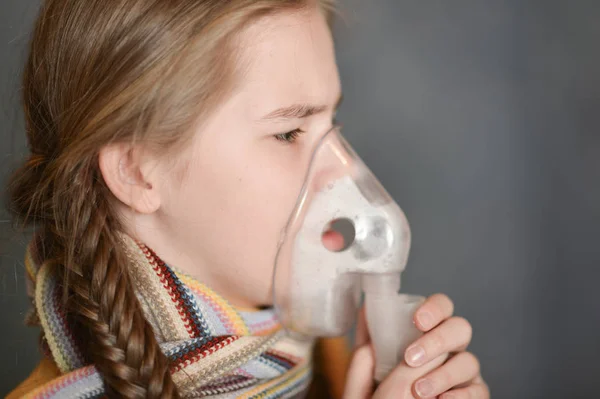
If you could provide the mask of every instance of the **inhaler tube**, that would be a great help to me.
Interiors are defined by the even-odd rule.
[[[400,275],[372,274],[363,276],[362,284],[365,295],[365,301],[367,324],[375,353],[375,362],[374,379],[379,383],[404,359],[404,354],[409,345],[421,336],[422,332],[416,327],[413,321],[415,312],[424,301],[426,297],[403,294],[398,294]]]

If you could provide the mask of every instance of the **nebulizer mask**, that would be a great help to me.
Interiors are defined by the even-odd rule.
[[[380,381],[402,360],[405,348],[421,334],[412,322],[414,312],[423,301],[422,297],[399,294],[401,274],[406,265],[410,247],[410,228],[403,212],[342,136],[338,126],[334,126],[322,137],[314,150],[302,188],[279,245],[276,259],[273,286],[275,307],[282,324],[289,333],[297,337],[328,337],[345,335],[355,324],[364,293],[367,323],[376,358],[375,379]]]

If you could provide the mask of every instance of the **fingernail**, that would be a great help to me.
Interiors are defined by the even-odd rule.
[[[413,366],[417,366],[421,365],[421,364],[425,358],[425,353],[424,349],[420,346],[414,346],[416,347],[409,348],[407,351],[406,355],[409,365]]]
[[[415,386],[415,389],[418,395],[422,398],[426,398],[430,397],[433,393],[434,388],[433,387],[432,383],[428,380],[426,379],[422,379],[417,382]]]
[[[423,328],[428,329],[432,326],[433,322],[433,318],[431,314],[428,312],[423,312],[418,314],[417,318],[419,323]]]

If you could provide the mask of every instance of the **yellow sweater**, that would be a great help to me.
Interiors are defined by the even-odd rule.
[[[342,397],[346,375],[350,360],[350,353],[346,338],[338,338],[322,339],[318,341],[315,350],[315,362],[314,379],[310,389],[308,397],[312,399],[329,398],[338,399]],[[8,399],[15,399],[20,398],[37,388],[60,376],[60,371],[52,360],[46,358],[41,360],[30,376],[5,397]]]

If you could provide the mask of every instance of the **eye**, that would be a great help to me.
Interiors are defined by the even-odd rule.
[[[281,141],[287,143],[294,143],[301,134],[306,133],[302,130],[300,129],[296,129],[289,132],[275,135],[274,137],[279,141]]]

